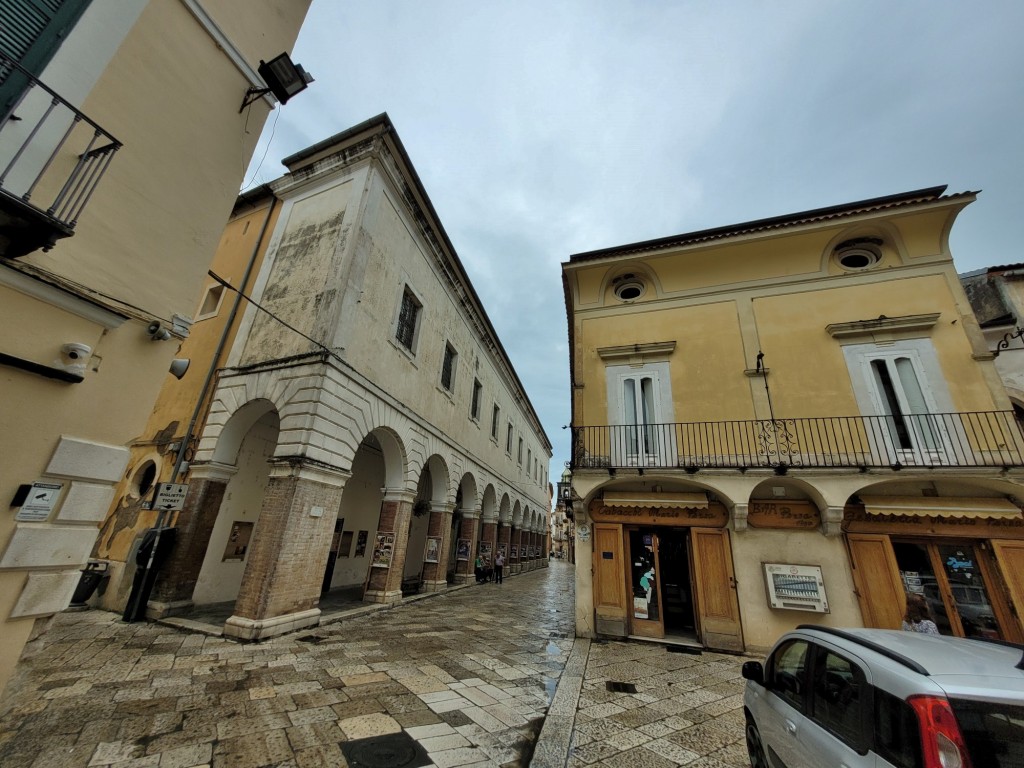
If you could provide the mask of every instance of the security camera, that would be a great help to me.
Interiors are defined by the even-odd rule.
[[[80,375],[84,375],[86,371],[86,367],[92,355],[92,348],[84,343],[74,342],[71,342],[61,345],[61,359],[55,362],[55,366],[64,370],[69,373]]]
[[[159,341],[167,340],[171,338],[171,334],[169,330],[165,328],[158,322],[154,321],[148,325],[147,331],[153,341]]]

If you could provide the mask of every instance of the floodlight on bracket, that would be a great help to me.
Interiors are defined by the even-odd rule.
[[[268,62],[261,60],[257,71],[266,84],[267,88],[249,87],[238,112],[240,113],[248,106],[264,95],[272,93],[279,103],[283,105],[293,96],[304,90],[314,81],[312,76],[300,65],[292,62],[288,53],[284,52]]]

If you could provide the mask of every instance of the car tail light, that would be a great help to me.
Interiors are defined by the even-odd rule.
[[[907,701],[915,711],[918,717],[924,768],[971,768],[971,764],[966,746],[957,720],[948,700],[944,697],[922,695],[909,697]]]

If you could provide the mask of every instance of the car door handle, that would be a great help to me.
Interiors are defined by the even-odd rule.
[[[796,724],[789,720],[785,720],[785,728],[787,732],[791,735],[796,735]]]

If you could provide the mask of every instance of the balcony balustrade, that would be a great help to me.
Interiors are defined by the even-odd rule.
[[[0,85],[21,87],[20,93],[0,117],[0,255],[15,258],[39,249],[49,250],[58,239],[72,235],[79,218],[121,144],[110,134],[5,54],[0,51]]]
[[[770,468],[782,475],[790,469],[872,469],[993,467],[1006,468],[1024,467],[1024,429],[1012,411],[807,418],[573,427],[572,469],[681,469],[692,473],[704,469],[733,469]]]

